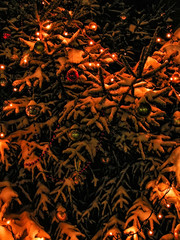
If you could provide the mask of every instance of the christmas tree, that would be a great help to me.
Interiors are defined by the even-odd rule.
[[[1,32],[2,38],[0,50],[0,86],[1,94],[0,147],[0,240],[11,240],[71,240],[84,239],[101,240],[180,239],[180,149],[179,140],[180,126],[179,95],[180,72],[180,28],[168,32],[168,40],[164,40],[159,37],[163,32],[162,28],[157,27],[152,36],[148,35],[148,45],[143,47],[138,60],[133,67],[124,51],[115,52],[101,42],[102,34],[96,13],[98,6],[96,1],[76,1],[13,1],[8,6],[6,1],[1,9],[3,13],[1,20],[3,27]]]

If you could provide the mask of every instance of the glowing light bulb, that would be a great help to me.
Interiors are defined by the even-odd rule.
[[[113,82],[114,81],[114,77],[113,79],[112,77],[110,81]]]
[[[158,37],[156,40],[157,42],[161,42],[161,38]]]
[[[167,38],[171,38],[171,34],[169,33],[167,33],[166,36]]]
[[[13,88],[13,91],[16,92],[19,90],[17,88]]]
[[[102,49],[100,49],[101,54],[104,50]]]
[[[117,58],[117,54],[115,53],[114,54],[113,52],[112,57],[115,61]]]
[[[89,63],[89,66],[92,66],[92,63]]]
[[[5,135],[2,131],[0,134],[0,138],[4,138],[5,136]]]
[[[110,233],[108,234],[112,236],[114,234],[112,232],[108,232]]]
[[[98,63],[95,65],[98,67],[101,65]]]
[[[162,214],[158,214],[158,218],[161,219],[163,218],[163,215]]]
[[[6,223],[9,225],[11,223],[10,219],[9,221],[8,219]]]
[[[64,31],[66,32],[62,33],[66,36],[68,35],[68,32]]]
[[[0,69],[3,70],[5,69],[5,65],[1,64],[3,65],[0,65]]]
[[[13,105],[11,102],[9,106],[12,107]]]
[[[124,15],[123,15],[119,17],[123,20],[126,20],[127,17]]]
[[[96,31],[97,29],[97,24],[95,22],[91,22],[89,25],[89,28],[92,30]]]
[[[36,35],[39,36],[41,34],[38,32],[36,32]]]
[[[52,24],[48,24],[46,27],[46,29],[50,30],[49,29],[51,28]]]
[[[69,11],[69,15],[72,16],[73,14],[73,12],[71,11]]]
[[[171,77],[170,79],[172,82],[173,78],[173,77]]]
[[[150,235],[148,236],[153,236],[154,232],[151,230],[149,230],[148,234]]]
[[[172,206],[168,203],[167,205],[166,203],[166,207],[169,208]]]
[[[93,45],[95,43],[92,41],[93,40],[89,41],[89,45]]]

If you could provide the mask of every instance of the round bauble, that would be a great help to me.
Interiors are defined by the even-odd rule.
[[[71,140],[74,141],[79,141],[80,140],[82,136],[82,132],[78,129],[72,129],[69,133],[68,135]]]
[[[34,46],[34,51],[38,54],[42,54],[43,53],[45,49],[45,45],[44,42],[40,41],[37,41]]]
[[[26,109],[26,113],[28,117],[33,118],[37,117],[38,116],[40,112],[40,108],[34,100],[31,100],[27,106]]]
[[[72,82],[76,82],[78,80],[79,76],[79,74],[77,70],[73,68],[69,69],[71,70],[68,70],[66,77],[68,81]]]
[[[142,117],[147,117],[151,112],[151,105],[147,102],[141,102],[138,107],[137,110],[137,114]]]
[[[1,87],[5,87],[6,86],[8,82],[6,77],[4,73],[1,73],[0,76],[0,85]]]
[[[176,111],[175,113],[174,111],[173,118],[173,125],[176,127],[180,127],[180,111]]]
[[[67,215],[66,210],[61,204],[57,209],[56,215],[58,220],[61,221],[66,221],[67,219]]]

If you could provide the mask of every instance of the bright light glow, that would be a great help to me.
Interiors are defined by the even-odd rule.
[[[163,218],[163,215],[162,214],[158,214],[158,218],[161,219]]]
[[[5,65],[0,65],[0,67],[3,71],[5,69]]]
[[[114,234],[112,232],[108,232],[110,233],[108,234],[112,236]]]
[[[170,38],[171,36],[170,32],[169,34],[168,32],[166,35],[167,38]]]
[[[66,36],[68,36],[68,32],[66,32],[62,33]]]
[[[15,93],[18,89],[17,88],[13,88],[13,90]]]
[[[161,42],[161,38],[157,38],[156,40],[157,42]]]
[[[98,63],[95,65],[98,67],[101,65]]]
[[[168,208],[172,207],[171,206],[169,203],[165,206]]]
[[[89,45],[93,45],[95,43],[92,41],[93,40],[89,41]]]
[[[14,105],[12,103],[8,106],[12,107]]]
[[[112,77],[110,81],[113,82],[114,81],[114,77],[113,79]]]
[[[153,231],[151,230],[150,229],[148,233],[150,237],[151,236],[153,235]]]
[[[36,35],[39,36],[41,34],[38,32],[36,32]]]
[[[92,63],[89,63],[89,66],[92,66]]]
[[[6,223],[9,225],[11,223],[10,219],[9,221],[8,219]]]
[[[127,17],[124,15],[123,14],[120,18],[123,20],[126,20]]]
[[[69,11],[69,15],[72,16],[73,12],[71,11]]]
[[[52,25],[53,24],[48,24],[46,27],[46,29],[50,29]]]
[[[0,137],[3,138],[4,138],[5,134],[2,132],[1,134],[0,132]]]
[[[100,49],[101,54],[104,50],[105,49]]]
[[[36,38],[37,41],[40,41],[40,38]]]

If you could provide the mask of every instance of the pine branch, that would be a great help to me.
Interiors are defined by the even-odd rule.
[[[104,95],[108,97],[107,98],[110,100],[113,100],[111,95],[107,90],[105,87],[104,81],[103,77],[102,68],[99,68],[99,76],[101,83]]]
[[[126,59],[122,54],[120,57],[128,71],[133,77],[137,78],[136,74],[135,74],[131,68],[131,67]]]

